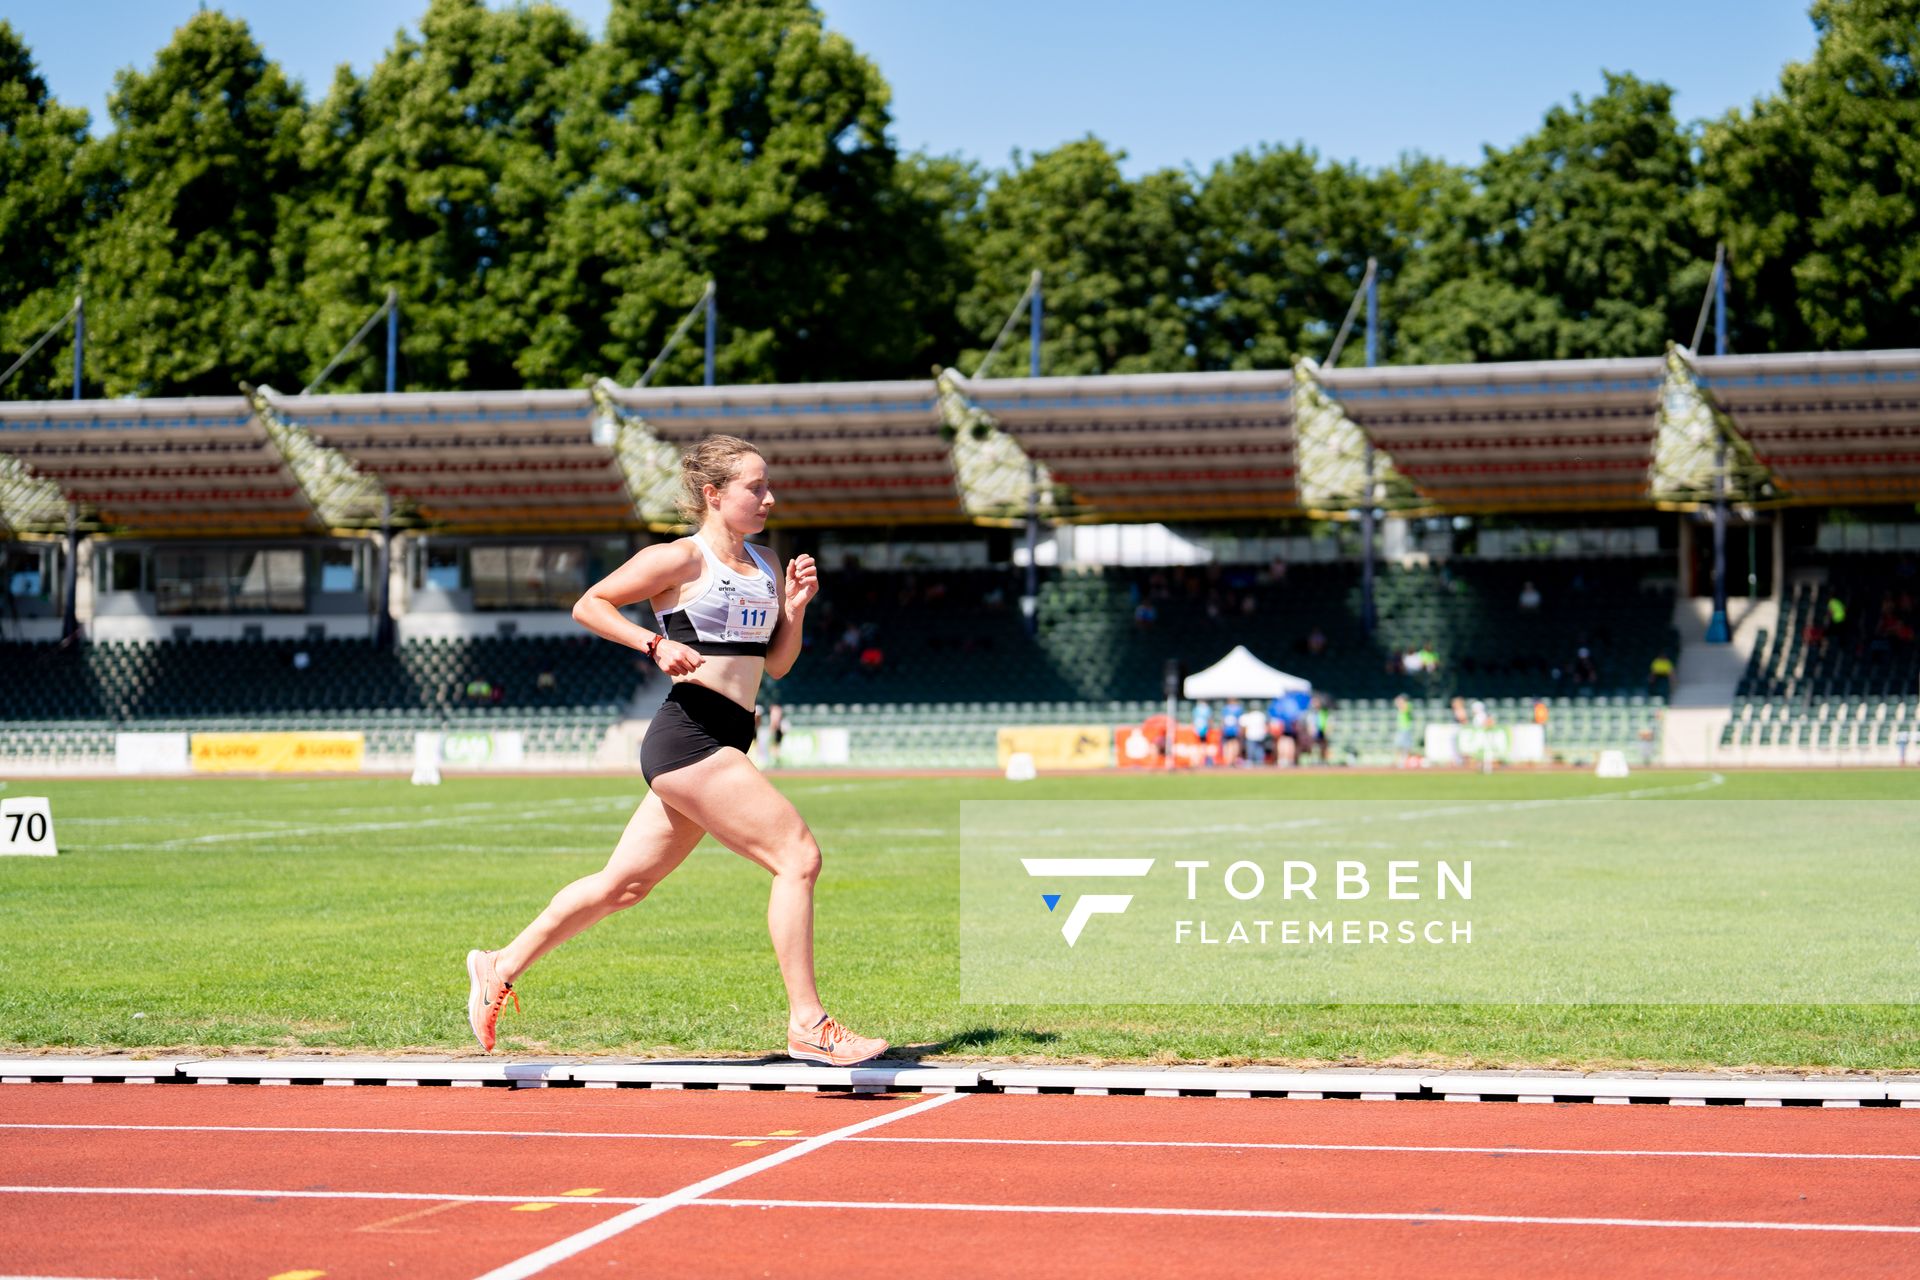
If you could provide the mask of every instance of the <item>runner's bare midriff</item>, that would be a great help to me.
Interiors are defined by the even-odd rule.
[[[700,685],[722,694],[749,710],[755,706],[765,664],[764,657],[737,655],[707,655],[697,671],[688,676],[676,678],[674,682]]]

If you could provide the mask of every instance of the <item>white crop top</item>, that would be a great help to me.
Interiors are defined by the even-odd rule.
[[[668,639],[690,646],[703,655],[764,656],[777,619],[778,600],[770,566],[757,548],[747,544],[746,549],[757,567],[756,573],[743,574],[722,562],[697,535],[691,538],[707,562],[706,586],[692,599],[683,594],[677,605],[656,611]]]

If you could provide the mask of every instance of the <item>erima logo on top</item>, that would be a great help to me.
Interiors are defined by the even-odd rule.
[[[1022,858],[1022,863],[1029,875],[1044,879],[1077,878],[1135,878],[1147,876],[1154,864],[1153,858]],[[1126,910],[1134,896],[1130,894],[1085,894],[1076,899],[1062,927],[1062,933],[1070,947],[1075,944],[1093,914],[1119,914]],[[1062,894],[1042,894],[1050,913],[1057,907]]]

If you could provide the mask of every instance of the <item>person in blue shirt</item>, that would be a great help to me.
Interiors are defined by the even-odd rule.
[[[1223,705],[1221,717],[1222,742],[1221,751],[1223,764],[1231,766],[1237,763],[1240,746],[1240,722],[1244,706],[1238,698],[1231,698]]]
[[[1211,705],[1203,700],[1195,703],[1193,711],[1193,726],[1201,753],[1201,758],[1208,763],[1212,763],[1206,752],[1211,725]]]

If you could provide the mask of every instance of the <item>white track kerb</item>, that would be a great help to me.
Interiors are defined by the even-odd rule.
[[[788,1062],[411,1059],[157,1058],[43,1056],[0,1058],[0,1085],[50,1082],[167,1085],[390,1085],[438,1087],[623,1088],[810,1091],[1039,1094],[1056,1093],[1395,1101],[1725,1104],[1920,1108],[1920,1073],[1890,1073],[1848,1075],[1549,1071],[1463,1071],[1351,1068],[938,1065],[883,1062],[855,1068],[831,1068]]]
[[[520,1280],[537,1274],[558,1263],[675,1208],[699,1200],[702,1196],[866,1131],[960,1100],[965,1094],[951,1093],[931,1096],[919,1102],[838,1129],[678,1189],[481,1276],[478,1280]]]

